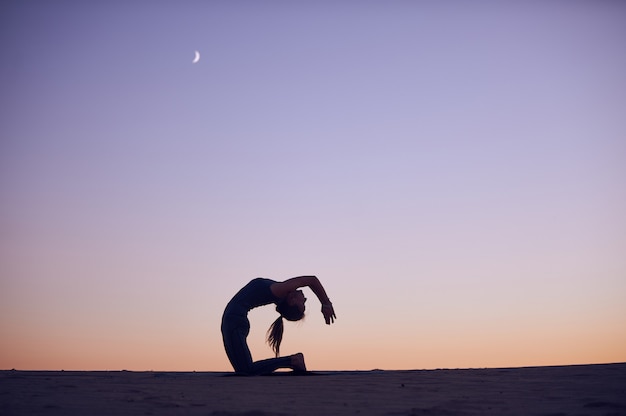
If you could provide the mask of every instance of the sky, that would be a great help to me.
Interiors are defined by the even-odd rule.
[[[309,289],[305,322],[286,324],[282,353],[303,352],[310,370],[347,370],[505,367],[626,362],[626,7],[617,1],[487,2],[266,2],[86,2],[3,1],[0,13],[0,369],[87,370],[230,371],[219,329],[222,311],[234,293],[256,276],[280,280],[301,275],[318,275],[335,307],[337,322],[327,327],[314,294]],[[251,310],[249,344],[255,360],[272,356],[263,336],[277,314],[270,306]]]

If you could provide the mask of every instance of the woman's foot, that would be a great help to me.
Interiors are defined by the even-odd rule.
[[[291,366],[294,371],[299,372],[307,372],[303,354],[301,353],[296,353],[298,354],[291,355]]]

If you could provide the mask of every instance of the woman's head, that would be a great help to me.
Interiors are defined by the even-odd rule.
[[[286,319],[292,321],[297,321],[303,318],[305,309],[306,298],[301,290],[297,290],[289,293],[286,297],[277,304],[276,310]]]
[[[267,341],[268,343],[275,353],[276,357],[278,357],[280,353],[280,345],[282,341],[284,327],[283,322],[283,318],[292,321],[300,321],[304,316],[306,298],[300,290],[291,292],[277,303],[276,310],[280,315],[269,328],[267,332]]]

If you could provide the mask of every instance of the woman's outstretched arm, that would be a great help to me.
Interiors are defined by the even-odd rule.
[[[277,297],[282,298],[286,296],[290,293],[302,287],[309,287],[317,297],[322,305],[322,310],[326,323],[329,324],[333,322],[336,317],[332,304],[329,299],[324,288],[319,280],[316,276],[299,276],[287,280],[283,282],[277,282],[270,287],[272,291]]]

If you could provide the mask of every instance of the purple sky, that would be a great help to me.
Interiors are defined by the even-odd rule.
[[[302,350],[313,367],[333,369],[414,368],[528,365],[626,361],[626,47],[626,6],[618,2],[483,2],[464,7],[459,3],[255,2],[77,2],[9,1],[0,6],[0,201],[0,337],[0,368],[228,370],[218,325],[223,307],[239,287],[258,275],[280,280],[302,274],[318,274],[336,305],[338,324],[327,329],[313,299],[305,326],[287,328],[284,350]],[[274,311],[253,311],[250,341],[256,358],[270,355],[261,342]],[[192,64],[195,49],[201,52],[200,62]]]

